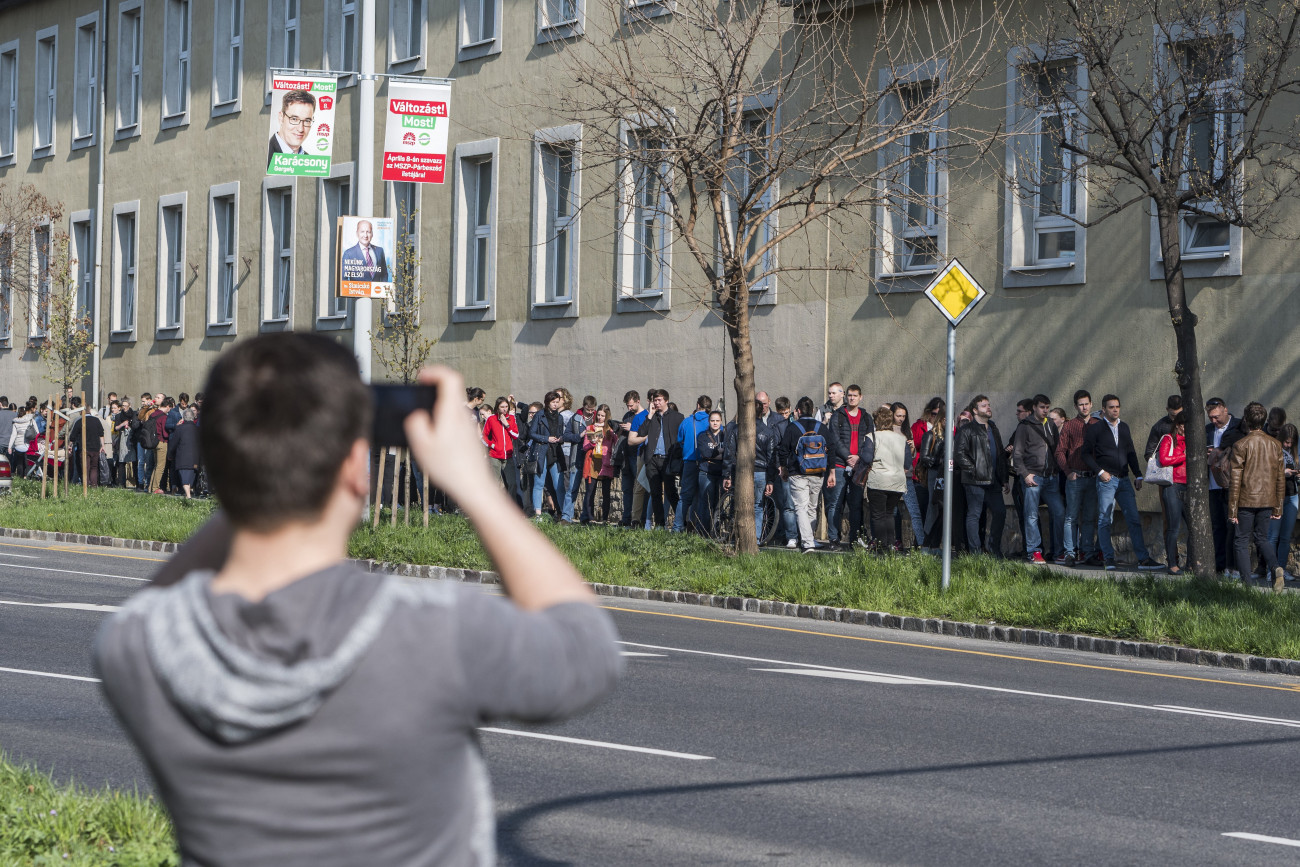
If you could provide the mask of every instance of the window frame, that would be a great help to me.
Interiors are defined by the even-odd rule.
[[[219,117],[242,111],[243,76],[246,42],[246,0],[217,0],[213,4],[214,22],[210,117]],[[227,56],[229,84],[233,85],[234,95],[221,99],[222,70],[218,64],[218,57],[223,53]],[[223,32],[223,11],[229,17]]]
[[[622,13],[622,23],[625,25],[674,14],[676,10],[676,0],[624,0],[624,5]]]
[[[537,0],[536,13],[536,31],[535,44],[541,44],[584,36],[585,30],[586,0]],[[548,6],[566,4],[573,6],[574,14],[568,18],[560,18],[552,23],[550,19]]]
[[[530,297],[531,319],[576,318],[579,314],[581,245],[582,174],[582,124],[572,124],[535,131],[533,136],[532,149],[533,188],[530,255]],[[552,202],[549,195],[550,185],[546,168],[547,151],[555,151],[562,147],[569,151],[571,170],[569,213],[564,226],[568,248],[568,295],[553,294],[550,287],[551,245],[553,239],[551,231]]]
[[[1242,275],[1244,234],[1241,228],[1225,221],[1229,239],[1225,245],[1200,248],[1189,247],[1189,237],[1196,223],[1215,219],[1211,216],[1179,211],[1180,259],[1185,279]],[[1173,55],[1176,47],[1186,43],[1212,38],[1231,38],[1233,45],[1233,62],[1232,79],[1218,79],[1208,88],[1215,93],[1216,101],[1229,98],[1244,78],[1244,25],[1239,18],[1226,25],[1194,30],[1184,25],[1178,25],[1154,32],[1159,63],[1172,64],[1179,62]],[[1163,251],[1160,244],[1158,221],[1153,212],[1150,218],[1150,280],[1164,280]],[[1184,142],[1180,168],[1183,173],[1180,185],[1186,188],[1187,149],[1191,142]],[[1224,148],[1230,148],[1237,133],[1230,122],[1225,125]],[[1240,168],[1235,179],[1239,190],[1245,173]]]
[[[71,151],[94,146],[97,140],[98,132],[99,101],[98,83],[102,68],[99,56],[101,48],[99,30],[99,12],[95,11],[77,18],[74,33],[74,87],[72,121],[72,138]],[[91,33],[91,49],[89,62],[83,61],[81,36],[88,28]],[[86,107],[86,130],[80,128],[79,110]]]
[[[188,192],[182,192],[161,196],[158,201],[157,214],[156,280],[156,319],[155,338],[162,340],[179,340],[184,338],[185,303],[188,287],[186,278],[188,229]],[[180,218],[178,246],[180,255],[177,262],[167,231],[168,211],[179,211]],[[171,274],[178,274],[179,290],[176,300],[175,322],[170,323],[165,320],[165,313],[171,306],[168,298]]]
[[[496,289],[498,237],[498,206],[500,183],[499,137],[471,142],[462,142],[456,146],[453,158],[455,162],[454,193],[452,322],[496,321]],[[466,167],[479,164],[490,160],[492,188],[488,204],[489,232],[486,259],[488,274],[485,284],[485,300],[472,304],[469,299],[469,242],[478,238],[477,225],[474,234],[470,233],[470,204],[467,200]]]
[[[359,71],[360,33],[360,0],[327,0],[324,19],[323,48],[324,68],[338,72],[348,72],[352,74],[338,75],[338,85],[340,89],[353,86],[357,81],[356,73]],[[352,64],[347,63],[346,57],[348,50],[344,20],[349,16],[352,20]]]
[[[388,69],[390,73],[405,74],[425,70],[428,53],[428,8],[426,0],[389,0],[388,36],[387,40],[388,54]],[[415,45],[405,44],[406,49],[415,48],[415,52],[399,57],[398,42],[399,32],[397,28],[400,19],[408,25],[413,20],[419,19],[419,26],[412,31],[408,26],[406,31],[415,41]]]
[[[339,250],[336,246],[331,256],[331,237],[337,245],[337,223],[330,216],[327,185],[345,179],[349,185],[347,207],[341,207],[338,216],[348,216],[355,210],[356,192],[355,166],[354,162],[332,163],[330,177],[319,178],[317,184],[317,240],[315,324],[316,330],[337,330],[350,327],[352,305],[349,299],[342,299],[342,311],[334,310],[330,303],[336,296],[334,292],[337,275],[332,271],[336,267]]]
[[[239,307],[239,290],[243,280],[238,272],[241,261],[239,243],[240,219],[240,181],[235,181],[211,186],[208,195],[208,233],[206,322],[205,333],[209,336],[233,336],[237,334]],[[230,199],[233,210],[231,252],[224,255],[219,245],[220,229],[217,224],[217,201]],[[227,265],[231,267],[231,316],[228,320],[219,318],[221,270]]]
[[[399,208],[398,185],[404,184],[411,189],[414,212],[409,218],[413,224],[411,234],[416,252],[414,282],[419,293],[421,274],[421,244],[423,184],[416,182],[390,182],[385,183],[386,214],[394,220],[394,246],[392,255],[391,274],[395,285],[400,273],[400,242],[407,233],[403,231],[402,219]],[[420,297],[417,304],[422,307],[424,299]],[[388,315],[386,306],[383,315]]]
[[[134,342],[137,338],[137,329],[140,318],[140,276],[139,243],[140,236],[139,199],[115,204],[112,210],[111,239],[112,264],[110,297],[109,336],[110,342]],[[128,267],[131,271],[133,301],[131,305],[132,318],[129,326],[124,326],[121,315],[124,289],[123,280],[127,275],[122,272],[124,254],[119,221],[129,215],[134,223],[131,254]]]
[[[780,126],[780,109],[772,93],[746,99],[742,111],[742,122],[748,123],[760,117],[768,128],[766,136],[769,150],[773,151],[779,147],[778,131]],[[777,275],[769,272],[762,280],[750,287],[748,304],[753,305],[771,305],[776,303]],[[765,221],[763,232],[768,240],[779,230],[778,214],[770,214]],[[728,219],[738,223],[739,218],[738,207],[732,196],[724,189]],[[774,248],[766,254],[763,270],[771,272],[779,265],[778,250]],[[765,193],[763,199],[769,206],[774,197],[780,197],[780,187],[778,178]],[[715,244],[720,267],[721,263],[721,230]],[[742,171],[747,164],[738,158],[735,171]],[[748,189],[748,171],[744,183]],[[761,245],[768,241],[762,239],[757,242]],[[719,227],[722,231],[727,227]]]
[[[262,262],[261,267],[261,291],[259,295],[259,318],[261,330],[292,330],[296,274],[297,204],[297,178],[291,177],[267,177],[263,179],[261,199],[262,228],[261,233]],[[283,219],[284,211],[275,212],[277,206],[283,208],[283,198],[287,198],[290,225],[285,232],[287,245],[277,244],[277,226]],[[282,278],[288,283],[285,313],[281,316],[275,307]]]
[[[53,226],[48,218],[42,218],[32,230],[30,252],[32,268],[28,296],[28,341],[34,343],[38,343],[46,339],[49,323],[49,295],[51,288],[48,278],[42,281],[42,274],[48,267],[54,244]],[[42,267],[41,258],[42,254],[41,239],[42,234],[45,242],[44,253],[45,263]]]
[[[267,0],[267,59],[264,84],[264,105],[271,105],[272,69],[298,69],[302,48],[302,19],[303,15],[302,0]],[[293,56],[289,56],[287,41],[291,32],[293,36]],[[289,14],[289,2],[295,2],[296,15],[290,18]]]
[[[193,0],[164,0],[164,40],[162,50],[162,87],[159,104],[160,116],[160,129],[169,129],[188,125],[192,101],[193,15]],[[174,95],[181,105],[169,105],[170,91],[174,86],[177,90]],[[173,48],[177,52],[174,58],[168,55]],[[176,10],[180,10],[180,18],[175,18]]]
[[[0,168],[16,164],[17,152],[17,141],[20,67],[21,59],[20,40],[14,39],[0,45],[0,72],[5,68],[5,58],[10,57],[10,77],[7,82],[0,77],[0,114],[5,119],[0,125]]]
[[[142,0],[125,0],[119,6],[118,14],[119,22],[117,44],[115,119],[115,141],[138,137],[142,134],[143,97],[144,8]],[[129,120],[123,116],[123,106],[132,102],[133,95],[133,116]],[[136,48],[138,48],[141,63],[135,64]],[[128,41],[134,36],[138,36],[138,44]],[[129,18],[133,23],[129,29],[126,23]]]
[[[55,155],[58,129],[58,25],[37,30],[35,41],[33,80],[34,86],[33,124],[32,128],[33,144],[33,160],[47,158]],[[42,90],[42,47],[48,44],[49,60],[45,70],[51,75],[43,95]],[[42,106],[48,108],[48,141],[42,143],[40,138]]]
[[[634,222],[636,218],[636,161],[632,155],[631,138],[643,139],[663,125],[647,118],[632,118],[620,122],[620,153],[617,169],[617,186],[618,190],[616,223],[618,228],[616,251],[617,312],[665,312],[671,307],[672,255],[675,240],[671,218],[669,191],[674,181],[673,165],[666,158],[661,164],[659,210],[664,221],[660,230],[662,255],[656,289],[636,289],[631,278],[638,265]]]
[[[89,317],[96,328],[94,303],[95,287],[94,282],[95,260],[98,239],[94,210],[88,209],[72,212],[69,217],[69,256],[77,262],[77,279],[75,280],[77,293],[76,315]],[[87,235],[84,252],[78,233],[78,226],[85,226]],[[83,299],[87,302],[83,308]]]
[[[459,0],[457,24],[457,62],[465,62],[502,53],[502,25],[503,5],[502,0]],[[488,8],[489,3],[492,10],[494,30],[490,38],[471,39],[470,18],[474,7],[481,9]]]
[[[1063,215],[1040,217],[1039,188],[1033,181],[1024,181],[1020,163],[1031,155],[1036,172],[1040,172],[1041,122],[1044,115],[1058,116],[1056,111],[1043,112],[1035,102],[1031,107],[1026,96],[1031,71],[1051,65],[1066,65],[1074,70],[1073,85],[1077,94],[1075,104],[1084,101],[1089,90],[1088,70],[1079,57],[1062,44],[1053,46],[1032,45],[1007,52],[1007,127],[1011,132],[1005,152],[1005,169],[1008,180],[1004,185],[1003,284],[1004,288],[1021,288],[1076,285],[1086,282],[1088,198],[1087,165],[1074,168],[1073,194],[1074,218]],[[1067,229],[1074,230],[1074,258],[1037,259],[1039,235]],[[1077,140],[1086,148],[1086,132],[1082,120],[1075,119]]]

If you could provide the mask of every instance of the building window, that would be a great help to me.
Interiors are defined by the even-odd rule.
[[[291,315],[293,292],[294,201],[294,188],[291,181],[288,185],[265,188],[264,196],[263,277],[263,303],[262,318],[264,322],[287,323]]]
[[[732,174],[731,187],[728,196],[728,215],[734,244],[738,243],[741,224],[740,204],[748,201],[748,210],[755,215],[764,213],[770,206],[774,193],[774,181],[768,162],[771,151],[773,114],[770,109],[745,112],[742,128],[742,141]],[[749,269],[750,293],[769,293],[775,286],[774,274],[770,273],[775,266],[775,251],[769,250]],[[775,215],[769,215],[758,225],[745,243],[745,248],[740,254],[746,262],[756,255],[771,239],[775,233]],[[757,192],[754,188],[755,183],[767,185],[765,189]]]
[[[0,165],[12,164],[15,158],[18,103],[18,42],[14,41],[0,46]]]
[[[324,259],[318,262],[318,272],[321,276],[318,292],[317,318],[319,327],[339,327],[348,314],[348,299],[339,296],[338,260],[340,255],[338,221],[340,217],[352,214],[352,164],[336,164],[331,168],[337,175],[320,181],[319,235],[317,249],[323,251]]]
[[[188,120],[190,85],[191,28],[191,13],[190,0],[165,0],[165,26],[163,59],[162,128],[168,128],[184,124]]]
[[[419,183],[393,182],[390,187],[390,213],[395,221],[396,232],[393,268],[393,279],[395,284],[417,286],[419,277]]]
[[[94,303],[95,237],[93,233],[92,211],[82,211],[74,214],[71,221],[72,229],[71,243],[72,273],[76,295],[76,308],[73,314],[80,320],[92,319],[94,312]]]
[[[1233,111],[1235,88],[1235,40],[1230,36],[1218,36],[1211,38],[1197,38],[1174,43],[1171,47],[1181,81],[1189,118],[1182,150],[1182,187],[1193,191],[1204,189],[1209,200],[1228,170],[1231,146],[1234,138]],[[1184,214],[1181,219],[1181,243],[1183,255],[1226,255],[1231,249],[1230,224],[1216,214],[1222,207],[1216,202],[1207,202],[1203,207],[1205,214]]]
[[[500,53],[499,23],[501,19],[501,0],[461,0],[459,7],[459,42],[458,61],[466,61]]]
[[[390,0],[389,53],[389,67],[402,67],[403,72],[423,67],[422,57],[424,49],[425,27],[425,0]]]
[[[239,287],[238,206],[239,190],[238,181],[211,187],[210,194],[208,249],[208,335],[234,334],[236,326],[237,292]]]
[[[56,127],[57,67],[57,28],[49,28],[38,32],[36,46],[35,91],[34,116],[35,157],[48,156],[54,152],[54,135]]]
[[[158,246],[157,257],[158,268],[157,329],[166,337],[179,337],[183,321],[183,304],[185,291],[186,247],[186,193],[163,196],[159,202]]]
[[[244,22],[244,0],[216,0],[215,7],[213,63],[213,115],[222,115],[239,111],[242,92],[242,58]]]
[[[540,43],[582,35],[585,12],[585,3],[581,0],[539,0],[537,42]],[[480,3],[488,0],[479,0]]]
[[[532,298],[534,319],[577,315],[578,264],[581,150],[579,125],[540,131],[534,136],[534,168],[535,208],[533,217],[532,258],[533,289]]]
[[[896,127],[901,134],[897,145],[883,150],[880,157],[886,202],[878,211],[880,237],[877,273],[880,278],[904,278],[932,273],[939,267],[946,253],[945,205],[947,176],[943,151],[946,145],[946,110],[936,96],[938,81],[920,74],[932,74],[935,69],[910,69],[908,78],[899,81],[890,70],[886,97],[882,102],[882,123]],[[896,282],[886,288],[919,288]]]
[[[0,343],[8,345],[12,338],[12,316],[14,268],[14,254],[13,235],[8,232],[0,232]]]
[[[330,70],[343,73],[354,73],[358,72],[357,57],[357,40],[358,4],[357,0],[327,0],[325,20],[325,67]],[[339,87],[349,86],[355,82],[355,75],[340,75]]]
[[[464,143],[456,147],[456,217],[455,294],[457,311],[452,312],[454,321],[495,317],[496,197],[496,171],[499,140],[492,139],[480,142]]]
[[[625,158],[621,167],[620,190],[621,222],[620,243],[621,274],[620,281],[620,310],[668,309],[668,288],[671,283],[671,204],[669,199],[670,165],[664,154],[664,141],[656,128],[624,129]]]
[[[97,86],[99,72],[98,53],[99,46],[98,27],[98,14],[93,14],[77,19],[74,80],[73,148],[93,145],[95,140],[98,95]]]
[[[33,289],[29,311],[29,336],[36,338],[43,337],[47,334],[50,322],[50,308],[53,277],[51,270],[51,230],[47,224],[36,229],[33,234],[33,246],[35,258],[35,272],[32,276],[33,280]]]
[[[267,29],[268,49],[268,66],[266,84],[266,101],[269,105],[271,80],[270,69],[296,69],[299,63],[300,9],[301,0],[268,0],[268,17],[269,25]]]
[[[143,37],[142,7],[139,1],[131,4],[124,3],[121,8],[118,36],[117,87],[117,138],[123,138],[138,135],[142,106],[142,83]]]
[[[1006,287],[1080,284],[1085,278],[1087,199],[1085,167],[1071,147],[1086,147],[1077,108],[1086,97],[1078,58],[1046,55],[1041,49],[1012,51],[1009,70],[1014,82],[1007,118],[1011,133],[1006,159],[1008,182],[1004,250]]]
[[[115,206],[113,216],[113,252],[112,309],[111,330],[119,339],[134,339],[137,305],[138,219],[138,202]]]

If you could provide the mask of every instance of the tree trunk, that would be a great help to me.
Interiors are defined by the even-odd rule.
[[[85,392],[81,392],[82,406],[82,426],[80,429],[80,454],[83,489],[83,498],[88,498],[88,472],[86,448],[87,440],[87,420],[89,415]]]
[[[1201,414],[1204,406],[1195,328],[1198,320],[1187,304],[1181,260],[1181,244],[1179,219],[1176,204],[1157,202],[1158,218],[1164,265],[1165,282],[1172,324],[1175,332],[1177,353],[1174,373],[1182,399],[1185,430],[1187,488],[1185,493],[1188,522],[1188,569],[1199,578],[1213,579],[1215,566],[1214,539],[1209,507],[1207,440]]]
[[[732,487],[733,518],[736,552],[744,554],[757,554],[754,481],[756,427],[754,362],[750,332],[750,312],[748,302],[748,287],[742,270],[733,269],[728,272],[723,307],[735,370],[734,388],[737,400],[736,419],[737,426],[736,461]]]
[[[402,496],[404,504],[404,525],[410,526],[410,490],[409,479],[411,468],[411,460],[409,450],[406,454],[406,459],[403,464],[402,485]]]
[[[379,452],[378,467],[373,505],[374,511],[372,523],[372,528],[377,528],[379,524],[382,507],[382,489],[386,464],[387,452],[387,448],[381,448]]]
[[[398,489],[400,473],[403,457],[403,449],[397,448],[395,452],[393,473],[394,477],[394,481],[391,492],[390,522],[390,526],[396,527],[397,523]]]

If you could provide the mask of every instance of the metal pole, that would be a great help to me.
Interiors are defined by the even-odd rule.
[[[947,339],[946,388],[944,423],[947,429],[942,432],[945,444],[944,469],[943,559],[941,589],[946,591],[950,583],[952,550],[953,514],[953,466],[954,444],[953,424],[954,420],[955,340],[956,326],[950,322]]]
[[[357,215],[373,218],[374,197],[375,55],[375,0],[361,0],[361,62],[357,85],[359,89],[359,111],[357,131]],[[353,348],[358,361],[363,382],[371,382],[371,355],[372,301],[367,298],[353,299]]]
[[[95,397],[96,405],[100,403],[101,362],[99,344],[101,313],[102,262],[104,253],[103,236],[103,213],[105,196],[106,112],[106,96],[108,40],[108,0],[102,0],[99,25],[101,35],[98,60],[98,105],[96,173],[96,198],[93,222],[95,234],[95,256],[93,286],[92,317],[91,396]],[[86,256],[86,251],[78,251],[80,256]]]

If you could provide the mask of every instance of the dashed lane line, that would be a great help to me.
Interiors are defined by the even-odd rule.
[[[54,609],[62,609],[101,612],[110,612],[119,610],[121,606],[99,604],[70,602],[66,603],[38,603],[14,601],[0,600],[0,605],[6,605]]]
[[[567,743],[571,744],[646,754],[697,761],[711,760],[715,757],[621,744],[510,729],[490,727],[480,727],[479,731]]]
[[[94,577],[103,577],[147,583],[153,579],[102,573],[72,570],[41,566],[31,566],[22,564],[0,563],[0,569],[26,569],[36,571],[49,572]]]

